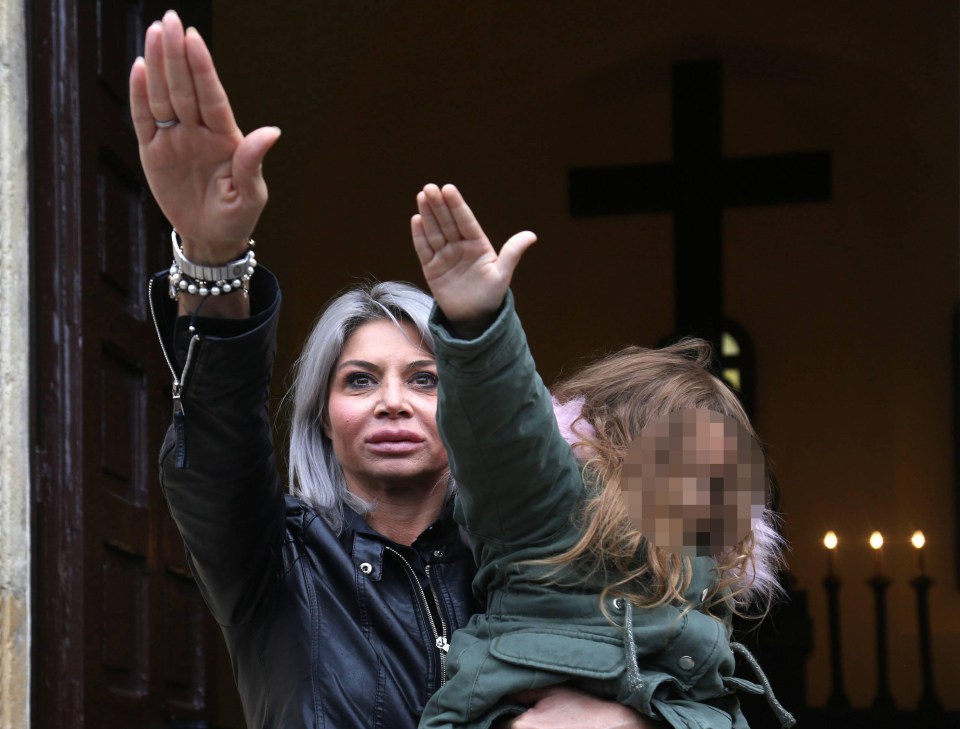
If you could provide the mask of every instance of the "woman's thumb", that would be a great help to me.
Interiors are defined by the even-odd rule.
[[[262,175],[262,164],[265,157],[268,152],[280,137],[281,131],[278,127],[262,127],[248,134],[242,141],[235,152],[233,162],[233,170],[234,184],[243,197],[252,198],[259,194],[264,194]]]

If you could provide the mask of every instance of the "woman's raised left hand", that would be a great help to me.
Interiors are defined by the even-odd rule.
[[[417,195],[418,213],[412,217],[411,226],[414,244],[427,283],[439,307],[461,336],[470,337],[480,333],[496,315],[508,290],[513,273],[523,253],[536,239],[535,234],[526,230],[511,237],[497,254],[472,212],[455,186],[448,184],[442,188],[430,183]]]

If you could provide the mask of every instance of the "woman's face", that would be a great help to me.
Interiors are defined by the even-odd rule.
[[[437,389],[438,382],[434,355],[419,344],[420,336],[413,324],[403,323],[399,326],[388,320],[377,320],[361,325],[349,337],[331,375],[324,432],[330,439],[351,491],[369,498],[385,488],[401,487],[434,488],[445,475],[448,467],[447,456],[436,427]]]

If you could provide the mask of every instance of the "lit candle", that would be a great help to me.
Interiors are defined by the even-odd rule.
[[[925,537],[922,531],[918,530],[912,534],[911,541],[912,545],[916,548],[918,556],[918,564],[921,575],[925,574],[925,566],[923,548],[925,544]]]
[[[836,533],[831,530],[824,535],[823,542],[824,545],[827,550],[827,557],[828,575],[834,575],[834,556],[838,543],[838,538]]]
[[[884,540],[882,535],[879,531],[875,531],[870,535],[869,542],[870,546],[874,550],[876,574],[879,576],[883,574],[883,551],[882,551]]]

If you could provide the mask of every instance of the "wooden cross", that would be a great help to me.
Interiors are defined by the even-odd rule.
[[[831,198],[830,152],[823,151],[769,156],[722,158],[722,109],[721,64],[714,60],[678,63],[673,66],[672,163],[572,169],[569,176],[570,208],[573,218],[673,211],[674,228],[675,288],[675,335],[697,335],[712,342],[718,357],[723,329],[723,266],[722,213],[724,208],[827,201]]]

